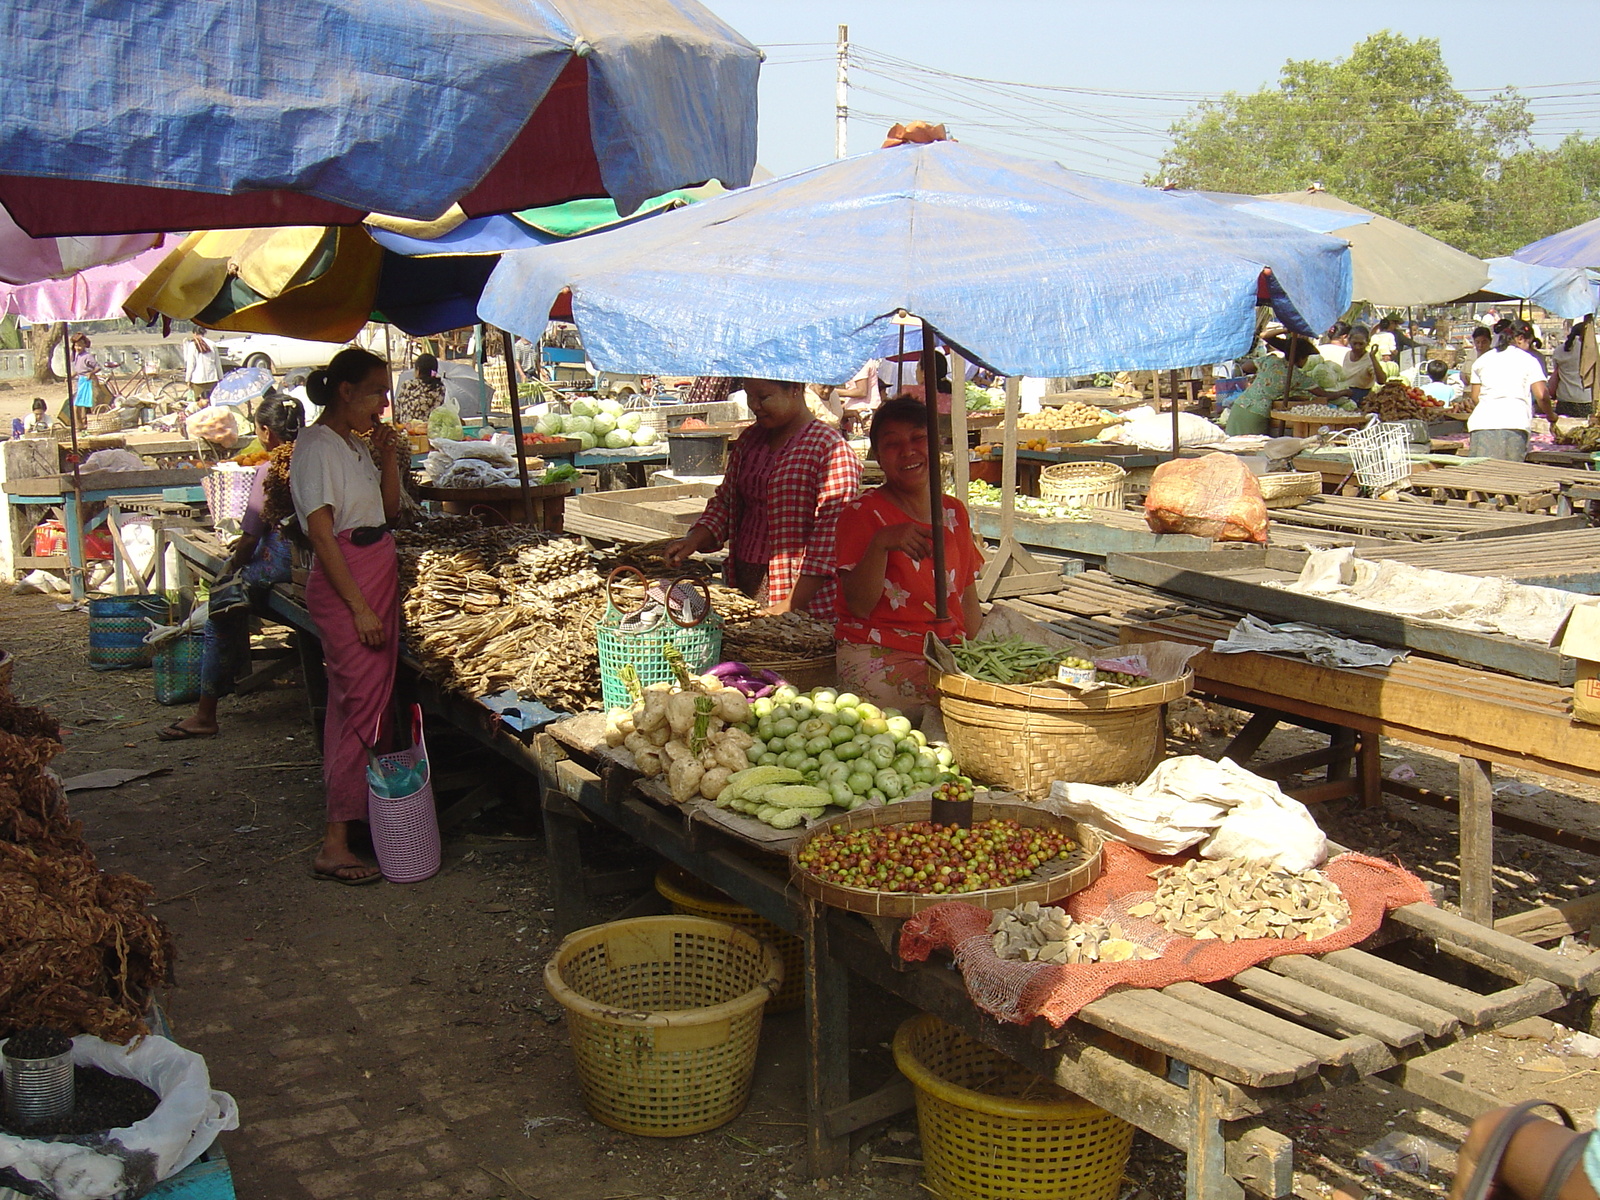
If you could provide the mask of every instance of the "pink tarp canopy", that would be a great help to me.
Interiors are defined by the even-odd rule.
[[[147,233],[89,237],[33,238],[18,226],[4,206],[0,206],[0,284],[19,285],[64,278],[90,267],[125,260],[158,244],[161,235]]]
[[[102,320],[124,316],[122,305],[129,295],[179,242],[182,237],[168,235],[152,248],[124,261],[88,268],[63,279],[49,279],[17,286],[0,286],[0,315],[15,314],[31,322]],[[118,239],[91,239],[107,241]]]

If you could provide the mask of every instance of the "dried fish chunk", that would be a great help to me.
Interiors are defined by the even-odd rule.
[[[1130,915],[1150,919],[1172,932],[1202,940],[1232,941],[1268,937],[1316,940],[1344,926],[1350,918],[1349,907],[1337,886],[1319,871],[1295,873],[1241,859],[1217,859],[1167,866],[1150,873],[1156,884],[1154,897],[1129,909]]]

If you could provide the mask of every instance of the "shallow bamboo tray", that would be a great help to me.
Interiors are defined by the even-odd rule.
[[[783,677],[791,685],[803,692],[819,687],[837,686],[837,652],[824,655],[801,659],[747,660],[746,665],[756,669],[770,670]]]
[[[1014,907],[1028,901],[1053,904],[1097,880],[1102,869],[1103,839],[1097,832],[1070,819],[1033,806],[1013,802],[973,800],[973,823],[994,818],[1016,820],[1020,825],[1062,831],[1075,840],[1077,849],[1040,867],[1035,877],[1009,886],[964,893],[912,894],[852,888],[824,881],[799,865],[797,856],[814,837],[836,828],[854,829],[912,823],[931,819],[931,800],[914,800],[854,810],[813,826],[791,852],[791,875],[798,889],[807,896],[849,911],[884,917],[908,917],[935,904],[956,900],[993,910]]]

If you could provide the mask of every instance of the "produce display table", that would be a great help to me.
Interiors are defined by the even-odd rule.
[[[1468,917],[1486,926],[1493,922],[1493,829],[1495,825],[1600,855],[1600,841],[1492,811],[1494,764],[1517,766],[1543,775],[1593,784],[1600,773],[1600,728],[1571,720],[1571,689],[1414,656],[1386,667],[1346,668],[1321,666],[1294,657],[1264,653],[1220,654],[1207,649],[1191,660],[1196,690],[1257,714],[1225,752],[1237,762],[1247,763],[1280,721],[1332,733],[1336,742],[1329,750],[1259,769],[1281,778],[1306,767],[1337,762],[1340,732],[1359,742],[1356,773],[1294,794],[1312,802],[1355,793],[1368,803],[1377,803],[1383,790],[1460,813],[1461,909]],[[1383,735],[1459,755],[1459,799],[1440,796],[1382,778],[1378,746]],[[1208,647],[1228,634],[1228,623],[1196,616],[1177,616],[1123,629],[1123,641],[1171,640]]]
[[[451,514],[468,514],[485,508],[511,524],[527,524],[521,488],[514,486],[479,488],[444,488],[421,484],[418,488],[419,499],[440,503],[444,512]],[[530,486],[527,493],[532,512],[532,527],[562,533],[566,497],[576,489],[574,484],[568,482]]]
[[[819,1177],[847,1169],[850,1133],[910,1107],[910,1089],[899,1079],[861,1098],[851,1098],[847,970],[854,972],[1188,1154],[1188,1196],[1196,1200],[1237,1200],[1244,1184],[1266,1197],[1289,1196],[1293,1187],[1293,1142],[1261,1121],[1283,1103],[1377,1074],[1470,1118],[1499,1102],[1449,1077],[1431,1056],[1465,1036],[1553,1009],[1600,987],[1600,954],[1575,962],[1422,904],[1397,910],[1375,940],[1401,938],[1441,968],[1414,971],[1358,948],[1316,958],[1286,956],[1240,973],[1225,986],[1178,983],[1158,991],[1124,991],[1096,999],[1059,1030],[1038,1019],[1028,1026],[1002,1025],[975,1007],[959,977],[941,962],[906,964],[896,955],[899,921],[855,916],[803,898],[789,883],[787,862],[640,794],[633,774],[599,745],[600,721],[582,718],[553,725],[536,738],[558,933],[595,920],[588,898],[612,888],[614,872],[589,873],[583,864],[578,832],[596,820],[612,826],[802,939],[806,969],[808,1166]],[[1476,990],[1439,981],[1450,954],[1484,965],[1507,982]],[[1188,1065],[1186,1084],[1174,1083],[1169,1058]]]
[[[1098,558],[1113,554],[1161,551],[1200,551],[1212,548],[1212,540],[1181,534],[1157,534],[1151,530],[1141,509],[1091,509],[1087,520],[1072,520],[1034,516],[1018,511],[1013,530],[1016,540],[1026,546]],[[1380,543],[1382,539],[1274,522],[1269,526],[1269,544],[1286,549],[1312,549]],[[997,540],[1001,535],[1001,514],[998,508],[974,504],[968,507],[974,529],[988,538]]]
[[[1306,438],[1314,435],[1317,430],[1325,427],[1338,431],[1358,428],[1368,421],[1370,415],[1365,413],[1352,413],[1341,415],[1326,414],[1322,415],[1296,414],[1285,408],[1272,408],[1269,419],[1289,427],[1292,436]]]

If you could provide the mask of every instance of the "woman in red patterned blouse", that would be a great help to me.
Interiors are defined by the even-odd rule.
[[[843,685],[880,705],[899,708],[914,722],[933,700],[922,650],[927,632],[947,641],[976,631],[982,619],[975,582],[982,565],[965,507],[955,496],[942,497],[948,617],[941,621],[935,615],[929,471],[937,461],[929,450],[924,403],[904,396],[884,404],[875,414],[870,433],[874,453],[886,482],[846,505],[840,517],[836,555],[841,587],[837,626],[839,675]]]
[[[804,609],[820,620],[833,621],[836,597],[834,542],[839,511],[859,490],[861,464],[840,433],[815,419],[807,406],[803,383],[747,378],[742,383],[755,422],[733,445],[723,480],[693,528],[667,548],[666,564],[674,569],[690,555],[728,544],[727,581],[777,613]]]

